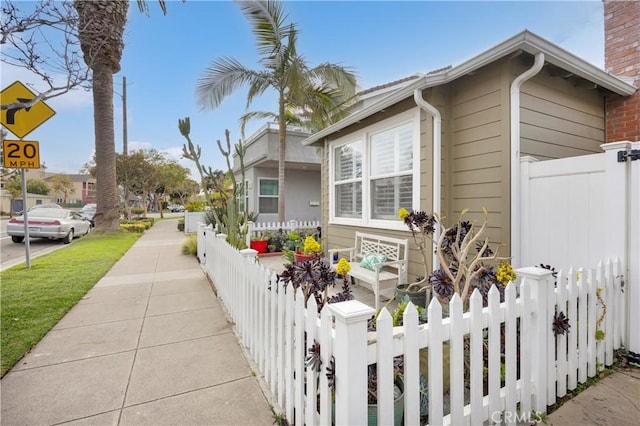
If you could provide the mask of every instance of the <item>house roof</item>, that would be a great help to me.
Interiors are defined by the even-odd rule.
[[[424,89],[448,83],[471,72],[516,52],[526,52],[533,55],[542,52],[545,56],[545,63],[549,63],[565,70],[572,74],[583,78],[615,93],[624,96],[629,96],[636,92],[636,87],[626,80],[612,75],[571,53],[529,31],[525,30],[470,59],[456,66],[447,67],[424,74],[419,75],[419,78],[409,82],[386,96],[340,121],[314,134],[301,142],[305,145],[310,145],[330,135],[362,120],[411,96],[416,89]]]

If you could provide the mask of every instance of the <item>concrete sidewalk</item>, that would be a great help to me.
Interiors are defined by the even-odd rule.
[[[640,420],[640,369],[634,368],[623,368],[604,378],[595,385],[588,388],[564,404],[548,416],[547,424],[551,426],[597,425],[607,425],[626,426],[637,425]]]
[[[176,220],[158,221],[54,328],[1,380],[1,425],[89,424],[94,425],[271,425],[274,419],[269,404],[204,273],[194,257],[182,255],[179,250],[185,235],[177,231]]]

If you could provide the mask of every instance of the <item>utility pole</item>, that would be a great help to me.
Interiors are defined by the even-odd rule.
[[[123,154],[126,156],[128,153],[128,146],[127,123],[127,117],[126,94],[126,78],[127,77],[123,76],[123,92],[122,96],[123,110]]]
[[[123,76],[123,90],[122,94],[123,114],[123,155],[126,157],[128,154],[128,144],[127,121],[126,92],[126,78],[127,77]],[[129,193],[126,176],[127,175],[126,164],[124,172],[125,173],[124,198],[124,202],[126,217],[128,220],[131,218],[129,202]]]

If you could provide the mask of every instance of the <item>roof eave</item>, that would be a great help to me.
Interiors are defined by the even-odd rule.
[[[312,145],[324,138],[362,120],[411,96],[416,89],[423,90],[430,87],[450,82],[466,74],[491,63],[511,53],[521,50],[531,54],[544,53],[546,61],[597,84],[622,96],[629,96],[636,92],[637,88],[617,77],[611,75],[578,57],[530,32],[525,30],[488,50],[452,68],[445,72],[432,75],[426,75],[372,104],[366,108],[314,134],[301,142],[305,146]]]

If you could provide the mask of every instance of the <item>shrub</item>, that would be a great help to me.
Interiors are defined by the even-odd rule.
[[[131,210],[131,214],[134,215],[140,215],[144,213],[144,208],[138,207],[132,207]]]
[[[146,228],[144,223],[122,223],[124,224],[120,224],[120,227],[125,230],[129,232],[136,233],[143,233],[147,228]]]
[[[185,207],[185,211],[194,212],[198,212],[205,211],[206,206],[205,202],[197,201],[196,201],[188,203]]]
[[[189,236],[188,234],[182,244],[181,249],[182,254],[188,255],[197,256],[197,235],[191,234]]]

